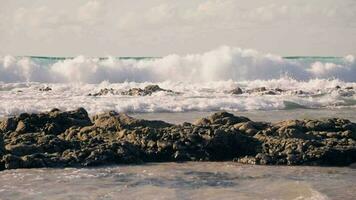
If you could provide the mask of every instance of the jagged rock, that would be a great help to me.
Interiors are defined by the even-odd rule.
[[[148,120],[136,119],[131,117],[124,113],[118,113],[113,111],[102,114],[96,115],[93,118],[94,125],[105,129],[120,130],[125,129],[129,129],[133,127],[137,128],[141,127],[162,128],[171,126],[171,124],[162,121],[154,120],[150,121]]]
[[[113,111],[93,116],[90,121],[87,112],[82,108],[73,111],[63,112],[57,109],[45,113],[33,114],[25,113],[3,120],[0,125],[0,169],[46,167],[91,166],[113,164],[170,161],[212,161],[234,160],[238,162],[251,164],[290,165],[338,165],[345,166],[356,162],[356,124],[347,120],[338,118],[319,120],[288,120],[276,123],[255,122],[245,117],[241,117],[225,112],[219,112],[199,120],[195,124],[187,123],[180,125],[174,125],[161,121],[152,121],[133,118],[123,113],[118,113]]]
[[[277,93],[273,91],[267,91],[262,94],[266,95],[276,95]]]
[[[8,119],[4,119],[1,123],[0,121],[0,132],[14,131],[17,127],[17,123],[18,123],[16,119],[12,118],[6,118]]]
[[[160,88],[158,85],[147,85],[144,89],[138,88],[132,88],[126,91],[122,92],[121,91],[121,95],[136,96],[143,96],[152,95],[153,93],[163,91],[161,92],[166,92],[174,94],[180,94],[176,92],[171,91],[173,90],[168,90]]]
[[[237,87],[232,90],[228,91],[228,93],[238,95],[239,94],[243,94],[243,92],[241,88],[239,87]]]
[[[247,93],[258,93],[267,91],[266,87],[258,87],[256,88],[255,88],[247,90]]]
[[[93,94],[89,93],[88,96],[100,96],[107,95],[109,94],[114,95],[118,94],[119,93],[112,88],[108,89],[109,88],[105,88],[103,89],[102,89],[98,92]]]
[[[39,91],[46,92],[47,91],[51,91],[53,89],[51,88],[47,86],[48,87],[42,88],[40,88]]]
[[[240,116],[234,116],[233,114],[226,112],[218,112],[214,114],[207,118],[202,118],[193,123],[196,125],[208,125],[217,124],[215,125],[221,124],[228,125],[232,125],[237,123],[251,121],[248,118]]]
[[[87,95],[90,96],[102,96],[110,94],[113,95],[117,95],[122,94],[120,95],[137,96],[144,96],[151,95],[156,92],[161,92],[159,91],[175,94],[180,94],[176,92],[171,91],[173,90],[168,90],[160,88],[158,85],[147,85],[146,87],[142,89],[140,88],[132,88],[126,91],[120,92],[112,88],[105,88],[100,90],[99,92],[91,94],[91,93]]]

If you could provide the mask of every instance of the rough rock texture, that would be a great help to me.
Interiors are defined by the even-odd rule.
[[[39,91],[45,92],[50,91],[53,89],[51,88],[47,86],[47,87],[44,88],[40,88]]]
[[[144,96],[151,95],[156,92],[160,92],[161,91],[171,93],[177,93],[170,90],[166,90],[161,88],[157,85],[147,85],[144,89],[138,88],[132,88],[126,91],[120,93],[123,95],[136,96]]]
[[[227,92],[228,93],[237,95],[242,94],[243,94],[243,90],[239,87],[237,87]]]
[[[192,124],[186,123],[179,125],[174,125],[161,121],[153,121],[137,119],[113,111],[93,116],[91,120],[87,113],[82,107],[74,111],[62,112],[56,109],[46,113],[32,114],[25,113],[3,120],[0,124],[0,169],[49,167],[88,166],[111,164],[152,162],[175,161],[227,161],[232,160],[243,163],[254,164],[287,165],[331,165],[344,166],[356,162],[356,124],[344,119],[306,120],[290,120],[272,124],[265,122],[254,122],[245,117],[235,116],[226,112],[220,112],[199,120]]]
[[[237,87],[233,89],[228,91],[224,91],[227,93],[236,95],[245,94],[249,94],[266,95],[279,95],[288,91],[284,90],[283,90],[279,88],[272,88],[260,87],[249,89],[243,90],[242,88],[238,87]]]
[[[99,92],[91,94],[90,92],[88,95],[89,96],[101,96],[111,94],[111,95],[115,95],[120,94],[112,88],[108,89],[109,88],[103,88],[105,89],[101,89]]]
[[[115,95],[119,95],[138,96],[144,96],[151,95],[156,92],[165,92],[175,94],[180,94],[178,93],[173,91],[160,88],[158,85],[147,85],[146,87],[142,89],[140,88],[132,88],[126,91],[121,92],[112,88],[105,88],[100,90],[99,92],[91,94],[91,93],[87,95],[90,96],[97,96],[110,95],[108,94]]]

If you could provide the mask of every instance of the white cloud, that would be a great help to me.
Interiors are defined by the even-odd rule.
[[[94,22],[103,15],[102,10],[101,4],[97,1],[90,1],[78,8],[78,20],[86,22],[90,24],[96,23]]]
[[[339,1],[335,0],[273,0],[257,1],[230,0],[166,1],[162,0],[133,2],[128,0],[110,0],[102,1],[96,0],[64,1],[37,1],[5,0],[2,4],[7,6],[0,8],[0,53],[31,54],[35,52],[65,52],[69,54],[85,53],[90,54],[102,54],[102,52],[114,54],[128,54],[163,55],[173,52],[189,52],[204,51],[223,44],[253,48],[285,55],[292,54],[323,54],[338,55],[356,53],[356,2],[352,0]],[[77,47],[66,47],[65,44],[72,45],[76,43]],[[56,51],[52,47],[57,46]]]

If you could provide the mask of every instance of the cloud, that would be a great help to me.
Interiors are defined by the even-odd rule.
[[[97,1],[90,1],[85,4],[79,7],[78,12],[78,20],[86,22],[90,24],[94,24],[102,15],[104,15],[101,3],[100,3]]]
[[[101,1],[95,0],[83,1],[74,1],[64,0],[60,2],[52,1],[34,1],[4,0],[4,7],[0,8],[0,53],[27,52],[38,48],[38,52],[53,51],[53,46],[58,46],[58,52],[82,53],[72,47],[65,47],[63,41],[69,44],[78,43],[82,50],[91,54],[100,54],[109,52],[115,54],[123,52],[139,54],[164,55],[173,51],[178,53],[202,51],[224,44],[238,46],[255,48],[265,51],[270,51],[284,55],[289,54],[311,54],[343,54],[356,53],[355,45],[356,39],[356,2],[352,0],[339,1],[335,0],[296,0],[286,1],[282,0],[250,1],[237,0],[171,1],[162,0],[133,2],[128,0],[115,1],[111,0]]]

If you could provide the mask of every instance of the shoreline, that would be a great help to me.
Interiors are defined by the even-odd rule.
[[[276,165],[346,166],[356,162],[356,124],[348,120],[337,118],[317,120],[289,120],[273,123],[252,121],[248,118],[234,115],[226,112],[215,113],[206,118],[202,118],[193,123],[172,124],[162,121],[137,119],[122,113],[117,113],[113,111],[95,115],[90,119],[86,110],[80,108],[76,110],[64,112],[54,109],[49,112],[34,114],[25,113],[2,120],[0,124],[0,169],[32,168],[51,167],[57,168],[72,167],[103,166],[121,164],[137,164],[151,162],[210,161],[233,161],[245,164]]]

